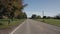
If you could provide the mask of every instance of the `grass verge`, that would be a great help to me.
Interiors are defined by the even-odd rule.
[[[60,20],[56,19],[44,19],[44,23],[47,23],[52,25],[59,26],[60,28]],[[43,21],[43,19],[36,19],[39,21]]]
[[[0,20],[0,25],[1,23],[0,28],[0,29],[4,29],[9,28],[12,26],[14,26],[22,23],[25,19],[14,19],[14,20],[9,23],[11,24],[8,24],[8,20]]]

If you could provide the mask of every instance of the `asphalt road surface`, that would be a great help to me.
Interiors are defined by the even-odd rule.
[[[30,19],[25,20],[21,25],[20,25],[10,33],[8,34],[60,34],[60,27],[55,26],[43,23],[44,22],[40,22]]]

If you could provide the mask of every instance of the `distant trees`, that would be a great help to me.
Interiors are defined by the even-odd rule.
[[[41,17],[41,16],[33,14],[31,17],[31,19],[40,19]]]
[[[36,15],[34,13],[31,17],[31,19],[35,19],[36,17]]]
[[[41,19],[41,16],[38,15],[36,18],[37,19]]]
[[[60,19],[60,14],[57,15],[53,17],[49,16],[43,16],[43,18],[48,19]]]
[[[59,14],[55,16],[54,19],[60,19],[60,14]]]
[[[52,19],[54,17],[47,16],[46,18],[48,19]]]
[[[47,16],[43,16],[44,19],[53,19],[55,17]]]
[[[47,17],[45,16],[43,16],[43,19]]]
[[[60,14],[57,14],[57,15],[53,17],[49,16],[44,16],[41,18],[41,16],[34,14],[33,13],[30,19],[56,19],[60,19]]]
[[[56,19],[60,19],[60,17],[58,16],[56,16]]]

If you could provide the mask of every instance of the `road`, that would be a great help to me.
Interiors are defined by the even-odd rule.
[[[44,22],[40,22],[30,19],[25,20],[21,25],[20,25],[9,34],[60,34],[60,27],[55,26],[43,23]]]

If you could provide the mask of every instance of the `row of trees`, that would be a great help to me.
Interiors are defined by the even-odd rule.
[[[30,19],[40,19],[42,17],[38,15],[38,16],[34,14],[33,14]]]
[[[44,16],[42,17],[38,15],[38,16],[35,14],[34,13],[31,17],[31,19],[60,19],[60,14],[57,15],[53,17],[49,16]]]
[[[47,16],[43,16],[43,18],[48,19],[60,19],[60,14],[57,15],[53,17]]]

